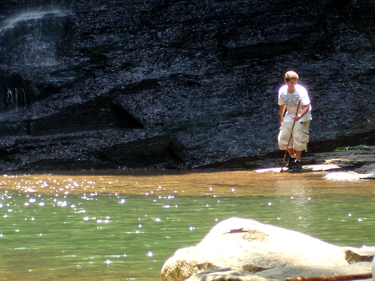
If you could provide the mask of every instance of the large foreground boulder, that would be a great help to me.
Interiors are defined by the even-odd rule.
[[[348,265],[344,252],[342,248],[304,234],[272,225],[264,224],[254,220],[241,218],[231,218],[218,223],[197,246],[179,249],[174,255],[166,261],[162,269],[161,276],[161,281],[178,281],[187,279],[195,273],[214,268],[229,268],[232,270],[244,270],[250,272],[257,272],[273,268],[290,266],[331,267],[336,267]]]

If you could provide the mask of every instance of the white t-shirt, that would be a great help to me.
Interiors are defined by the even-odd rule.
[[[285,104],[287,107],[287,111],[284,117],[284,122],[293,122],[293,118],[296,114],[297,103],[299,98],[301,98],[300,106],[299,108],[299,112],[302,111],[303,106],[310,104],[309,111],[298,121],[308,121],[312,119],[311,112],[312,106],[311,108],[310,99],[307,90],[302,86],[296,83],[294,92],[288,94],[288,85],[284,85],[279,89],[278,100],[278,104],[281,105]]]

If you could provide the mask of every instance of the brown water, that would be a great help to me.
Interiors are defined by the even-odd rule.
[[[345,246],[375,245],[375,181],[340,182],[322,180],[323,173],[290,174],[286,173],[257,173],[253,171],[199,171],[193,172],[171,171],[97,171],[73,174],[0,176],[0,280],[158,280],[163,263],[179,248],[197,244],[217,222],[232,216],[244,217],[300,231],[338,245]]]

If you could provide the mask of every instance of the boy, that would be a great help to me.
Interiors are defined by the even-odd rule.
[[[301,165],[301,155],[303,150],[307,150],[307,144],[309,141],[309,129],[311,117],[311,110],[310,99],[307,90],[301,85],[297,84],[299,77],[297,73],[293,71],[289,71],[285,73],[284,80],[285,84],[280,88],[278,93],[279,115],[279,121],[281,126],[279,135],[278,136],[278,144],[280,150],[287,150],[289,157],[289,163],[287,166],[290,171],[291,168],[293,172],[300,172],[302,168]],[[297,104],[299,99],[301,99],[299,108],[297,110]],[[291,134],[293,134],[288,147],[287,146]],[[294,123],[293,133],[291,130]]]

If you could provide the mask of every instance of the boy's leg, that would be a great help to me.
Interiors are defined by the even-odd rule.
[[[303,150],[307,150],[307,145],[309,141],[309,129],[310,121],[306,121],[301,123],[300,122],[296,122],[293,132],[295,154],[296,156],[296,161],[293,167],[293,172],[297,172],[301,171],[302,167],[301,166],[301,158],[302,152]]]
[[[280,151],[281,150],[287,150],[287,151],[289,155],[289,160],[286,166],[289,170],[293,168],[295,160],[295,153],[293,148],[293,138],[290,139],[289,148],[287,146],[289,139],[291,135],[291,130],[293,123],[289,122],[288,124],[284,122],[280,128],[280,132],[278,136],[278,142]]]
[[[292,123],[290,122],[284,122],[280,128],[280,131],[278,137],[278,141],[279,149],[282,150],[288,150],[288,153],[291,155],[295,154],[293,152],[292,146],[293,148],[293,137],[290,141],[289,147],[287,147],[290,135],[291,135],[291,131]]]
[[[295,162],[296,158],[295,151],[292,149],[287,149],[289,156],[289,160],[287,165],[286,166],[288,169],[289,170],[293,169]]]
[[[295,151],[296,159],[297,161],[301,161],[301,157],[302,151]]]
[[[296,155],[296,159],[300,161],[301,157],[302,151],[307,151],[307,145],[309,141],[309,131],[310,121],[306,121],[304,122],[296,122],[293,131],[293,147],[295,151]]]

